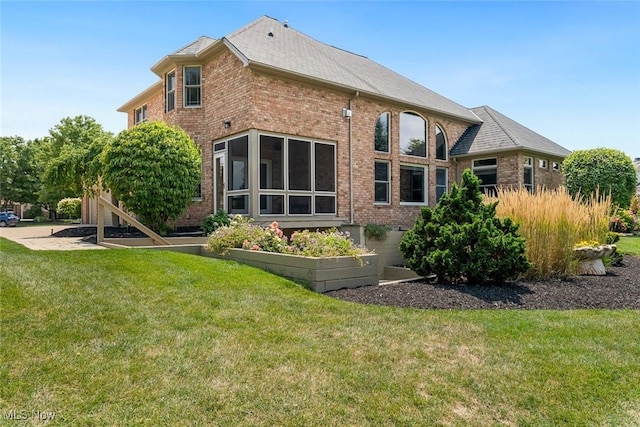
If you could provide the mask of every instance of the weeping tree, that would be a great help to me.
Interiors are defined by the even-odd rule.
[[[110,143],[105,147],[102,157],[104,183],[125,206],[128,211],[135,213],[140,221],[153,230],[162,234],[166,233],[169,221],[174,220],[181,215],[191,202],[201,175],[201,162],[199,149],[185,131],[177,127],[170,127],[162,122],[145,122],[123,131]]]

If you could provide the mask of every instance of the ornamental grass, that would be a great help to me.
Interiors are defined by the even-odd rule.
[[[583,197],[573,198],[564,186],[553,190],[540,188],[533,194],[525,189],[500,189],[498,198],[490,201],[499,200],[495,215],[502,218],[509,217],[520,225],[519,233],[526,239],[526,254],[533,267],[524,275],[528,278],[545,279],[553,277],[561,277],[574,274],[577,264],[573,256],[574,246],[581,241],[596,241],[605,244],[609,226],[609,219],[612,207],[610,198],[596,195],[589,198]]]

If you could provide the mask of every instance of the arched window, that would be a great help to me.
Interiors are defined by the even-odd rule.
[[[426,120],[417,114],[412,112],[402,112],[400,115],[400,154],[421,157],[427,157],[427,124]]]
[[[447,155],[448,149],[447,145],[446,136],[440,126],[436,124],[435,128],[436,140],[436,159],[441,160],[447,160]]]
[[[378,118],[375,125],[374,141],[375,151],[384,152],[389,152],[389,113],[382,113]]]

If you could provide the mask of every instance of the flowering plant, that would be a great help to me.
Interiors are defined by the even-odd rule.
[[[293,232],[290,241],[275,221],[265,228],[254,225],[252,219],[236,215],[229,225],[218,228],[209,238],[208,246],[211,251],[224,253],[233,248],[315,257],[351,256],[356,257],[367,252],[367,248],[356,246],[351,239],[348,232],[341,232],[334,228],[326,231],[318,231],[312,232],[308,230]]]

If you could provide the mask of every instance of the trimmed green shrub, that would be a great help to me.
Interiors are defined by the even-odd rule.
[[[637,179],[636,172],[631,159],[623,152],[615,149],[605,148],[594,149],[573,151],[563,162],[563,170],[566,176],[566,186],[569,192],[573,197],[580,196],[588,197],[595,194],[604,195],[610,194],[612,205],[627,209],[636,190]]]
[[[68,216],[68,218],[79,218],[81,214],[81,210],[82,202],[80,198],[64,198],[58,202],[56,210],[59,214]]]
[[[392,227],[388,225],[383,225],[370,223],[365,225],[364,231],[367,238],[380,241],[385,240],[388,232],[391,231]]]
[[[205,235],[209,235],[217,229],[222,226],[226,226],[230,225],[231,219],[229,215],[223,210],[219,210],[216,214],[211,214],[206,217],[201,227]]]
[[[403,237],[400,247],[409,268],[419,274],[425,276],[435,273],[438,282],[445,283],[477,285],[482,284],[502,284],[529,269],[530,265],[525,256],[525,240],[517,234],[518,226],[510,218],[499,219],[495,217],[496,203],[483,204],[483,195],[479,188],[480,180],[468,169],[463,173],[461,186],[454,184],[450,192],[444,194],[435,208],[423,207],[415,224]]]
[[[168,230],[168,222],[178,218],[192,201],[196,189],[201,177],[201,159],[199,149],[186,132],[178,127],[171,127],[162,122],[144,122],[119,133],[116,138],[107,145],[103,152],[102,159],[104,164],[103,179],[116,198],[124,203],[126,209],[136,214],[139,220],[153,230],[162,234]]]

